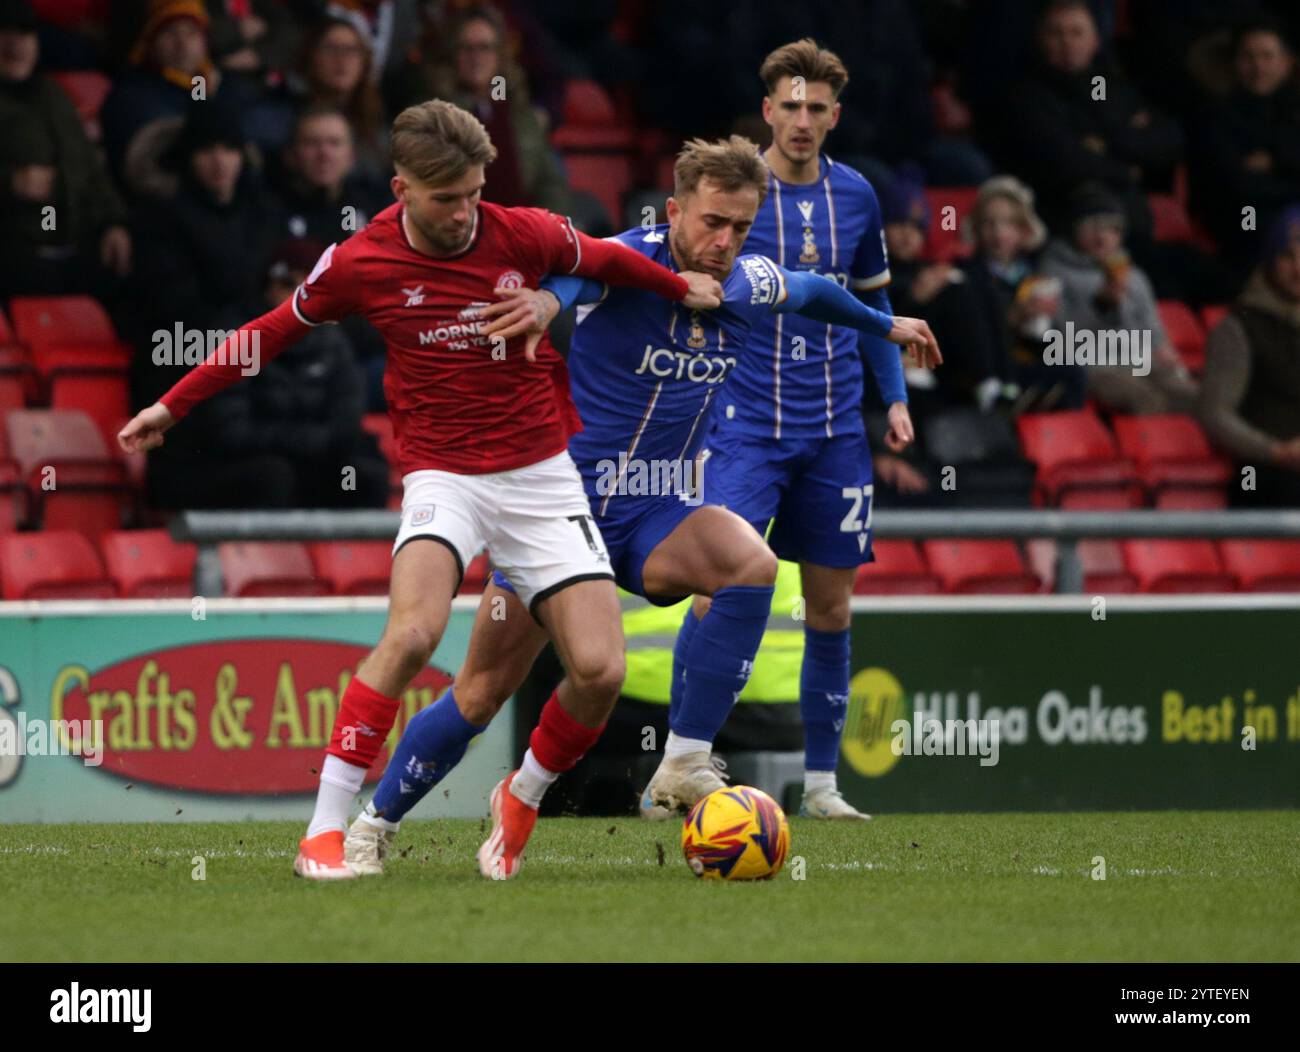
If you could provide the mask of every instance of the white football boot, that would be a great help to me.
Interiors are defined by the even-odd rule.
[[[680,811],[688,811],[701,797],[726,786],[726,761],[712,753],[695,752],[674,757],[665,757],[640,797],[639,810],[642,817],[652,821],[665,819]]]
[[[396,832],[384,829],[367,822],[363,816],[358,816],[349,829],[344,842],[344,855],[347,866],[359,876],[383,875],[384,863],[396,838]]]
[[[799,812],[800,817],[822,819],[871,820],[871,815],[857,811],[845,800],[837,788],[823,787],[804,793]]]

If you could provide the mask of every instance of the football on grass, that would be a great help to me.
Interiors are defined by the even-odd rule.
[[[717,789],[698,801],[688,814],[682,830],[682,848],[687,863],[696,876],[706,879],[739,880],[769,879],[780,871],[789,852],[790,834],[786,817],[774,799],[760,790],[745,785]]]

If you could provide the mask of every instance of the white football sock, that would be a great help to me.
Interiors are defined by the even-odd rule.
[[[547,789],[558,777],[558,772],[552,772],[541,765],[530,748],[526,752],[520,768],[510,783],[509,790],[515,797],[530,807],[537,809]]]
[[[372,799],[366,806],[359,817],[367,824],[377,828],[392,832],[398,831],[401,822],[392,822],[380,816],[376,813]]]
[[[314,812],[307,831],[308,838],[333,829],[345,830],[353,798],[360,792],[366,772],[365,768],[349,764],[333,754],[327,754],[323,764]]]
[[[712,750],[712,743],[705,740],[680,737],[670,731],[665,742],[664,751],[664,759],[673,758],[689,754],[702,752],[708,755]]]
[[[836,771],[819,771],[805,770],[804,779],[805,793],[810,793],[819,789],[829,789],[833,791],[837,789]]]

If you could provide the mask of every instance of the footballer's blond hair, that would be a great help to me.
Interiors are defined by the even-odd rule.
[[[820,46],[811,38],[805,38],[773,50],[764,60],[758,75],[765,85],[769,96],[775,93],[777,86],[784,77],[802,77],[804,84],[822,82],[828,84],[836,99],[849,81],[849,75],[841,59],[833,52]]]
[[[391,151],[394,165],[408,172],[425,185],[438,186],[457,181],[473,166],[490,164],[498,154],[483,124],[473,114],[444,100],[434,99],[407,108],[398,115],[392,126]]]
[[[752,187],[757,191],[760,207],[766,195],[768,186],[768,169],[757,144],[737,134],[711,142],[698,138],[688,141],[679,153],[674,166],[674,196],[679,199],[695,191],[702,180],[707,179],[724,192],[730,193]]]

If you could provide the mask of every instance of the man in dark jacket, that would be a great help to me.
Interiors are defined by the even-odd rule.
[[[38,71],[39,51],[36,19],[28,0],[0,0],[0,167],[0,203],[6,220],[0,226],[0,295],[87,292],[107,297],[131,265],[131,240],[125,228],[125,210],[85,132],[73,104],[61,88]]]
[[[1042,193],[1049,212],[1059,218],[1071,192],[1081,184],[1095,182],[1105,185],[1124,200],[1130,233],[1142,239],[1150,232],[1151,219],[1143,191],[1159,184],[1180,158],[1184,139],[1177,123],[1150,107],[1120,69],[1100,55],[1100,35],[1086,0],[1051,0],[1040,17],[1037,33],[1037,61],[1033,72],[1008,94],[1003,111],[1003,132],[1010,162]]]
[[[182,429],[150,458],[149,493],[154,506],[169,508],[337,508],[384,507],[388,492],[388,468],[372,436],[360,427],[364,408],[363,378],[347,338],[340,326],[321,325],[262,367],[257,374],[195,408],[188,428]],[[279,305],[307,275],[325,246],[316,241],[285,241],[275,248],[265,280],[260,311]]]

